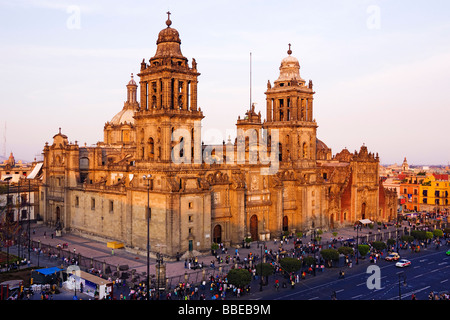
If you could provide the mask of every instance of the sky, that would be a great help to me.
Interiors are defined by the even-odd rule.
[[[365,144],[370,152],[378,153],[382,164],[401,164],[405,156],[410,165],[450,164],[450,142],[448,132],[450,116],[450,2],[446,0],[417,1],[389,0],[359,0],[279,1],[251,0],[131,1],[0,0],[0,156],[14,154],[15,158],[30,161],[41,156],[45,144],[61,129],[71,142],[92,145],[103,140],[103,125],[122,109],[130,74],[139,72],[142,59],[149,60],[155,53],[158,33],[166,27],[167,11],[171,12],[172,26],[180,33],[182,54],[190,60],[196,59],[199,73],[198,104],[205,116],[202,122],[202,139],[206,144],[221,142],[236,133],[237,116],[244,116],[252,101],[265,119],[265,92],[268,79],[273,83],[278,77],[281,60],[286,56],[290,42],[293,56],[299,60],[301,78],[313,81],[315,90],[314,117],[318,125],[317,136],[336,154],[346,147],[351,153]]]

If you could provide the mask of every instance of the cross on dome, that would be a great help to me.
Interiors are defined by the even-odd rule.
[[[171,15],[170,11],[167,12],[168,18],[166,22],[166,24],[169,28],[172,23],[170,19],[170,15]]]
[[[292,54],[291,45],[289,42],[288,47],[289,45],[289,50],[287,51],[288,55],[291,55]]]

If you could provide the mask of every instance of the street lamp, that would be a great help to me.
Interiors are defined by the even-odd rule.
[[[357,224],[356,227],[357,232],[356,243],[356,265],[360,264],[359,263],[358,257],[358,253],[359,249],[358,251],[359,239],[359,224]]]
[[[261,259],[260,264],[260,291],[263,291],[263,277],[263,252],[264,242],[262,241],[258,241],[257,243],[260,248],[261,252],[260,259]]]
[[[143,175],[143,180],[148,182],[147,183],[147,277],[146,281],[147,291],[147,300],[149,300],[150,290],[150,238],[150,222],[151,210],[149,204],[149,198],[150,184],[151,174],[148,175]]]

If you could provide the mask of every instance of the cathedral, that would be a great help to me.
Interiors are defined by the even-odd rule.
[[[376,221],[386,221],[396,217],[397,194],[383,187],[379,177],[379,157],[364,146],[352,153],[345,149],[334,155],[329,147],[317,137],[317,124],[314,118],[314,91],[312,81],[305,81],[300,75],[300,64],[289,49],[279,68],[280,72],[278,79],[267,82],[265,119],[251,106],[236,122],[237,139],[217,145],[206,145],[201,142],[203,113],[197,102],[197,80],[200,75],[195,58],[190,61],[182,55],[180,34],[172,25],[169,14],[165,28],[158,33],[155,56],[140,63],[139,80],[132,75],[126,86],[126,99],[122,109],[104,125],[104,140],[93,146],[82,146],[71,142],[60,130],[44,148],[43,178],[40,193],[40,211],[46,224],[57,226],[62,231],[102,240],[122,242],[127,249],[146,253],[148,233],[151,253],[160,252],[171,257],[189,252],[209,252],[212,243],[223,243],[227,246],[241,245],[246,238],[256,241],[279,238],[284,234],[301,232],[306,235],[315,230],[328,230],[350,225],[361,219]]]

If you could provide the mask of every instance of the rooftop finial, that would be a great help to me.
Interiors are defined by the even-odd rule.
[[[166,24],[169,28],[172,23],[170,19],[170,13],[171,15],[170,11],[167,12],[168,18],[166,22]]]
[[[287,51],[288,55],[291,55],[292,54],[291,45],[289,42],[288,47],[289,45],[289,50]]]

